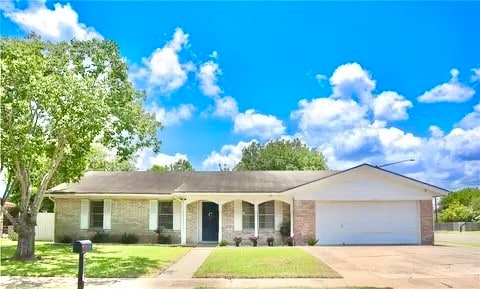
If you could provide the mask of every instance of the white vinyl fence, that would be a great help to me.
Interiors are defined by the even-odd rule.
[[[53,213],[39,213],[37,217],[37,225],[35,228],[35,240],[40,241],[53,241],[54,239],[54,218],[55,214]]]

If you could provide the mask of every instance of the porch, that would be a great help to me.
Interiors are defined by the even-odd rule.
[[[255,235],[258,239],[258,244],[267,244],[266,239],[272,235],[275,239],[275,244],[281,244],[282,240],[281,229],[282,225],[289,224],[290,234],[293,237],[293,198],[277,197],[263,197],[253,196],[247,199],[243,198],[235,197],[226,198],[225,196],[214,198],[199,197],[184,198],[178,199],[181,203],[180,216],[180,244],[217,244],[224,239],[232,244],[234,236],[241,236],[243,244],[250,244],[249,237]]]

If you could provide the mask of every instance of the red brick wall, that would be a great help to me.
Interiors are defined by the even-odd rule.
[[[434,234],[433,213],[432,202],[429,200],[420,200],[420,214],[421,236],[421,245],[434,245]]]
[[[303,245],[307,244],[307,241],[310,236],[316,237],[315,220],[315,201],[304,201],[294,200],[294,230],[295,244],[299,245]]]

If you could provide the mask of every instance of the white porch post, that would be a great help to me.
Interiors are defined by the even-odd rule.
[[[181,222],[181,244],[184,245],[186,244],[186,235],[187,217],[187,205],[186,200],[182,200],[182,207],[181,211],[182,215]]]
[[[294,235],[294,200],[293,198],[290,204],[290,228],[291,226],[290,231],[291,231],[290,236],[293,237]]]
[[[223,237],[222,227],[223,227],[222,211],[223,203],[219,202],[218,205],[218,210],[219,214],[218,225],[219,226],[218,231],[218,243],[220,243],[222,241]]]
[[[259,233],[259,216],[258,203],[255,203],[254,206],[254,215],[255,223],[254,221],[255,225],[255,236],[258,237]]]

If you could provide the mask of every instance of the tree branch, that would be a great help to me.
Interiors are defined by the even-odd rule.
[[[59,165],[63,159],[64,153],[64,140],[60,139],[58,144],[52,157],[50,167],[47,172],[42,179],[41,183],[34,200],[32,210],[35,214],[38,213],[45,192]]]
[[[1,206],[0,207],[0,212],[3,213],[12,224],[14,227],[18,224],[14,217],[5,209],[3,205]]]
[[[29,195],[27,195],[29,189],[28,180],[28,175],[24,168],[23,168],[18,160],[16,160],[15,163],[15,174],[20,184],[20,194],[21,198],[20,209],[21,211],[25,212],[27,208],[29,199]]]

